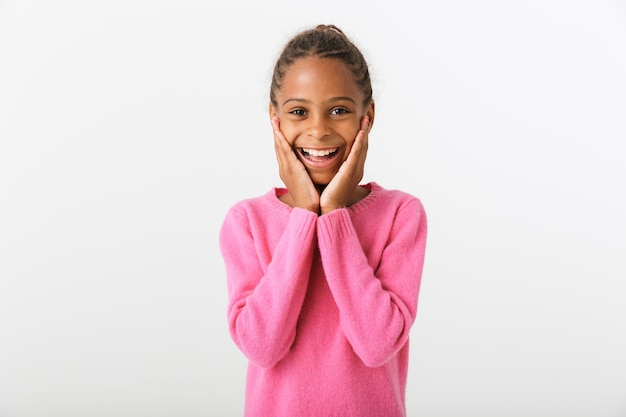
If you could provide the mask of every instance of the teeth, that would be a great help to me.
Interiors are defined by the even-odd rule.
[[[327,156],[337,151],[337,148],[334,148],[322,150],[311,149],[307,148],[303,148],[303,152],[309,155],[319,157],[323,156]]]

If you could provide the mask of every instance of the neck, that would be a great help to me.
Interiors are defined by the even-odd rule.
[[[327,186],[328,185],[321,185],[315,184],[315,187],[319,195],[321,196],[321,195]]]

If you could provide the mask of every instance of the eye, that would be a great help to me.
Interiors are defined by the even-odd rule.
[[[341,115],[349,113],[349,110],[348,110],[344,108],[335,108],[331,110],[330,114],[333,115]]]
[[[302,109],[294,109],[289,112],[289,114],[292,114],[296,116],[304,116],[306,115],[306,111]]]

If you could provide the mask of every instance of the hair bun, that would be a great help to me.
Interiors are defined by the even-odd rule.
[[[331,24],[330,25],[324,24],[318,24],[320,25],[316,26],[315,30],[326,31],[334,31],[343,36],[345,36],[344,32],[336,26]]]

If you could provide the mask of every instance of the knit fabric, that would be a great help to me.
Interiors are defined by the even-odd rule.
[[[228,319],[231,338],[249,360],[246,389],[245,417],[402,417],[406,415],[405,394],[408,365],[409,331],[415,319],[424,258],[427,228],[424,208],[417,198],[400,191],[384,189],[374,182],[364,185],[371,193],[355,205],[320,216],[304,209],[289,207],[277,198],[287,191],[278,187],[263,196],[237,203],[227,214],[220,233],[220,244],[226,267],[229,296]]]

